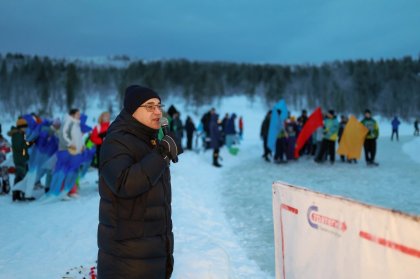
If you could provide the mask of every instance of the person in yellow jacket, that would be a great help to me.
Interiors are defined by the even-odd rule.
[[[328,155],[329,155],[330,162],[332,165],[335,161],[335,143],[337,140],[338,136],[339,124],[336,118],[334,110],[329,110],[327,114],[325,121],[324,119],[323,139],[320,152],[314,161],[321,164]]]
[[[366,162],[368,166],[377,166],[379,165],[376,161],[375,163],[376,150],[376,146],[377,146],[376,142],[379,135],[379,127],[377,121],[371,117],[371,111],[368,109],[366,109],[364,114],[365,118],[360,122],[369,129],[367,130],[369,130],[365,139],[364,146],[365,156]]]

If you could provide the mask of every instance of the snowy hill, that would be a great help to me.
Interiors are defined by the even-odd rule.
[[[420,215],[419,162],[420,139],[411,137],[412,127],[407,123],[401,128],[401,142],[390,142],[390,121],[381,120],[381,138],[378,143],[378,160],[382,165],[377,168],[367,168],[362,160],[357,164],[317,165],[306,157],[287,165],[276,165],[267,163],[261,159],[262,143],[259,138],[260,124],[266,112],[265,104],[250,101],[244,97],[231,97],[200,109],[184,108],[180,100],[167,100],[166,104],[176,103],[182,112],[182,120],[191,113],[196,123],[203,112],[214,106],[222,115],[226,112],[234,112],[244,117],[245,131],[239,154],[235,157],[222,149],[223,169],[216,169],[210,165],[212,152],[187,152],[180,157],[180,163],[172,165],[173,211],[175,242],[175,267],[173,278],[185,279],[228,278],[274,278],[274,255],[271,198],[271,182],[281,180],[327,193],[345,196],[372,204]],[[97,251],[96,240],[99,198],[96,181],[97,173],[92,169],[81,182],[80,198],[65,202],[60,201],[44,204],[38,202],[28,203],[12,203],[10,196],[0,196],[0,222],[2,226],[0,233],[0,278],[50,278],[61,278],[74,267],[95,265]],[[93,119],[102,109],[96,106],[87,111],[92,125]]]

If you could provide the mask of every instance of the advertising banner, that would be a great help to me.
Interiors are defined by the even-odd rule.
[[[273,214],[274,218],[276,278],[289,279],[320,279],[331,278],[372,279],[376,278],[385,279],[420,278],[420,217],[407,215],[402,213],[368,205],[340,197],[323,194],[285,184],[277,181],[272,187],[273,193]]]

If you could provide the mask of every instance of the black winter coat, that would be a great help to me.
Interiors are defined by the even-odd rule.
[[[143,125],[136,120],[128,113],[123,110],[117,118],[111,125],[101,148],[101,156],[99,190],[100,196],[98,238],[98,279],[134,278],[157,279],[169,278],[173,269],[173,239],[171,215],[171,188],[169,167],[156,148],[157,131]]]
[[[29,147],[25,139],[25,132],[21,129],[17,128],[13,126],[9,132],[8,133],[8,134],[11,138],[13,154],[13,160],[16,167],[26,169],[29,158],[28,149]]]
[[[218,117],[216,114],[212,114],[214,115],[211,115],[210,126],[210,136],[211,140],[210,144],[211,148],[216,149],[220,148],[222,139],[222,134],[219,128],[219,126],[217,122]]]
[[[270,116],[266,116],[263,121],[261,127],[260,136],[264,138],[264,137],[268,137],[269,130],[271,118],[271,114]]]
[[[193,135],[194,131],[196,131],[195,125],[194,124],[192,120],[191,119],[187,119],[185,123],[185,128],[186,132],[189,137]]]

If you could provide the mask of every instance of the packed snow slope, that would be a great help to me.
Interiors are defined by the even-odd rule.
[[[271,183],[278,180],[327,193],[344,196],[364,202],[420,215],[420,182],[419,162],[420,138],[413,138],[411,125],[404,124],[399,142],[390,142],[390,121],[381,121],[381,137],[378,143],[378,157],[379,167],[366,167],[363,159],[357,164],[337,163],[317,165],[311,158],[304,157],[295,162],[279,165],[265,162],[261,157],[262,143],[259,138],[260,124],[266,112],[265,106],[257,102],[250,102],[241,96],[222,100],[212,105],[223,115],[227,112],[234,112],[244,117],[245,131],[239,154],[234,156],[222,149],[223,169],[216,169],[211,166],[212,151],[198,150],[181,155],[179,164],[172,164],[173,212],[175,243],[175,267],[173,278],[201,279],[212,278],[274,278],[274,244],[271,201]],[[0,278],[60,278],[73,267],[95,265],[97,251],[96,240],[99,198],[97,187],[97,171],[92,169],[81,182],[80,198],[67,201],[58,201],[43,204],[37,201],[30,203],[12,203],[11,196],[0,196]],[[212,106],[201,108],[198,112],[185,107],[181,116],[184,121],[188,113],[198,122],[199,116]],[[95,117],[101,112],[93,110],[87,113]]]

